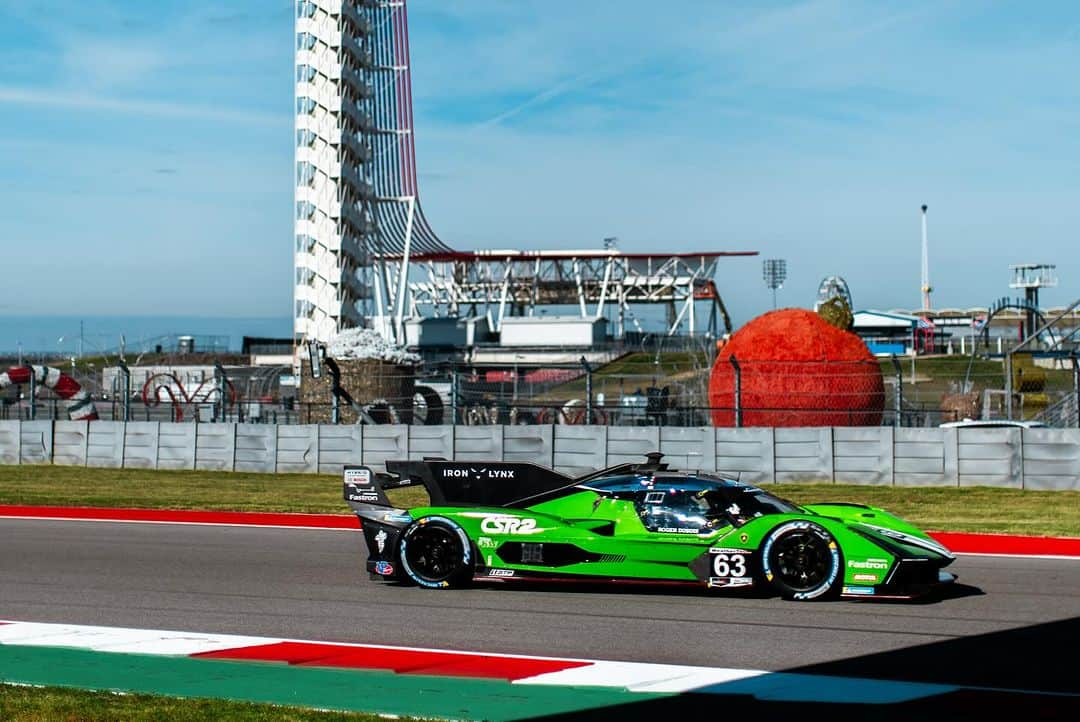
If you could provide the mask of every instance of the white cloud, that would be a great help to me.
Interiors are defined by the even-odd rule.
[[[91,94],[79,91],[25,88],[10,86],[0,86],[0,103],[28,106],[60,107],[84,110],[179,118],[193,118],[229,122],[287,126],[291,118],[287,113],[275,114],[244,110],[174,102],[111,97]]]

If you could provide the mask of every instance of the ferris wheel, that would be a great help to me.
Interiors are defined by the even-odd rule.
[[[833,275],[825,278],[820,283],[814,308],[815,312],[819,310],[822,305],[833,298],[840,297],[846,302],[849,308],[853,311],[854,309],[850,292],[848,285],[842,277]]]

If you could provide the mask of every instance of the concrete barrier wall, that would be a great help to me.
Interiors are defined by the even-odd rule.
[[[13,465],[21,463],[21,422],[17,420],[0,420],[0,464]]]
[[[98,421],[88,425],[86,457],[86,466],[108,468],[122,468],[124,464],[124,456],[125,426],[124,422],[108,421]]]
[[[650,451],[661,451],[673,468],[721,473],[752,483],[828,482],[907,486],[991,486],[1048,490],[1080,490],[1080,429],[831,427],[797,428],[627,427],[551,425],[542,426],[274,425],[222,423],[23,421],[0,421],[0,464],[39,463],[120,468],[202,469],[270,473],[340,473],[343,465],[364,463],[382,471],[388,459],[439,457],[474,461],[493,460],[532,462],[577,475],[621,463],[640,461]]]
[[[82,421],[59,420],[55,422],[53,433],[53,463],[60,465],[86,466],[88,461],[89,421]]]
[[[53,421],[21,421],[19,429],[19,441],[20,463],[28,464],[45,463],[51,463],[53,459],[53,442],[54,436]]]
[[[195,462],[197,425],[192,423],[180,423],[160,422],[158,437],[157,468],[164,469],[195,469]]]
[[[158,467],[160,436],[160,423],[155,421],[145,421],[141,422],[129,422],[125,425],[122,464],[125,468],[153,469]]]

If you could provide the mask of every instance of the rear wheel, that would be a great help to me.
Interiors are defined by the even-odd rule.
[[[459,525],[443,517],[426,517],[418,520],[406,529],[399,544],[402,567],[408,577],[421,586],[432,588],[444,588],[464,585],[471,580],[475,562],[468,537]]]
[[[770,532],[763,546],[762,562],[765,581],[773,587],[783,598],[802,601],[837,596],[842,582],[842,556],[835,540],[827,530],[815,523],[804,521],[794,521],[782,525]]]

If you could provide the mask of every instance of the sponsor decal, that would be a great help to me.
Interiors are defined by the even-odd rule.
[[[383,520],[389,522],[398,522],[407,523],[412,521],[411,515],[407,514],[388,513],[383,516]]]
[[[710,577],[708,581],[707,586],[711,588],[727,588],[753,586],[753,577]]]
[[[505,569],[491,569],[487,572],[489,577],[513,577],[515,574],[515,570]]]
[[[526,535],[540,532],[536,525],[536,520],[531,518],[523,518],[501,515],[490,515],[484,517],[481,523],[481,531],[487,534]]]
[[[843,594],[854,595],[872,595],[876,592],[872,587],[856,586],[845,586],[841,589]]]
[[[477,481],[486,480],[511,480],[515,479],[515,469],[498,469],[483,467],[480,468],[472,467],[466,468],[444,468],[442,471],[443,478],[472,479]]]
[[[343,479],[346,484],[353,484],[359,486],[370,486],[372,482],[370,469],[364,468],[345,468],[343,475]]]
[[[499,545],[498,541],[486,536],[480,536],[477,540],[478,547],[482,549],[496,549]]]
[[[386,541],[388,537],[386,531],[380,529],[378,533],[375,535],[374,539],[376,543],[378,552],[380,555],[384,552]]]
[[[698,534],[700,530],[695,528],[661,527],[657,529],[658,532],[669,533],[692,534]]]
[[[869,574],[856,574],[852,576],[854,581],[873,582],[877,582],[879,578],[875,575]]]
[[[848,567],[853,569],[868,570],[886,570],[889,568],[889,564],[888,560],[871,558],[864,561],[850,560],[848,562]]]
[[[357,491],[353,489],[348,489],[346,493],[346,500],[349,501],[363,503],[370,503],[374,504],[379,502],[380,498],[378,493],[373,491]]]
[[[375,565],[375,573],[384,576],[389,576],[394,574],[394,567],[391,562],[383,561],[378,561]]]

